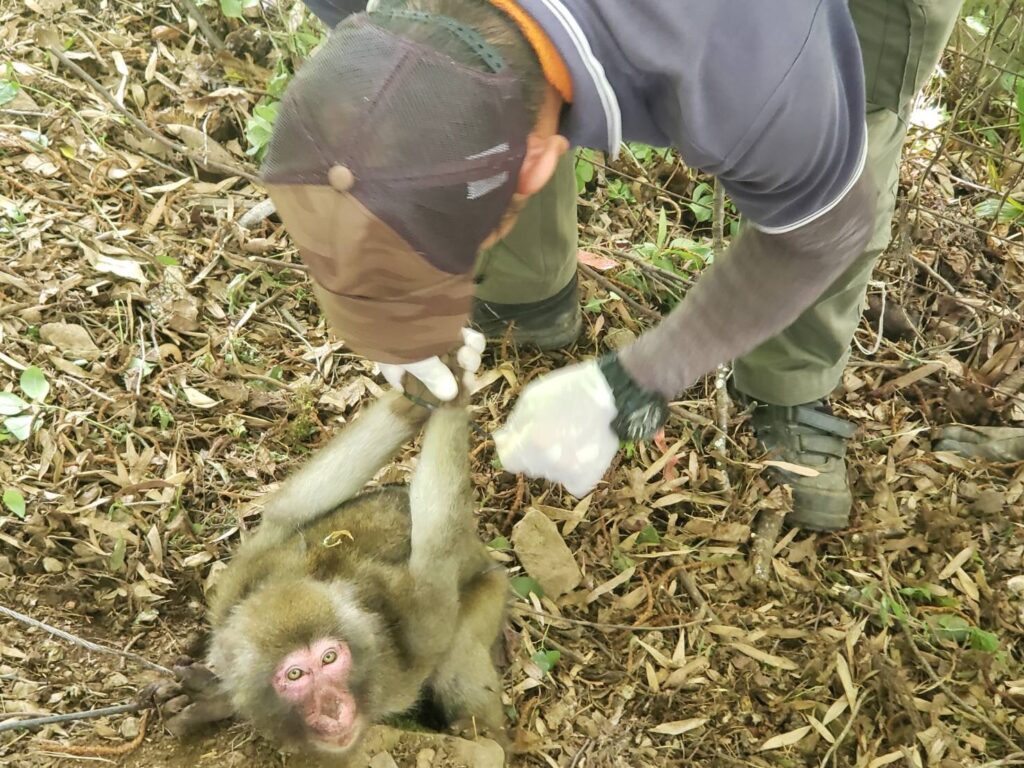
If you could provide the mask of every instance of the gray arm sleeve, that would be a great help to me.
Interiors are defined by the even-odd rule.
[[[304,3],[330,30],[346,17],[366,10],[367,0],[303,0]]]
[[[720,364],[739,357],[787,327],[831,285],[863,251],[872,233],[876,206],[876,191],[866,169],[847,194],[828,212],[789,233],[769,234],[748,224],[722,257],[705,272],[672,313],[621,353],[622,363],[639,385],[672,398]]]

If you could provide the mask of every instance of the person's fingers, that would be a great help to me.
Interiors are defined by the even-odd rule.
[[[378,367],[387,382],[395,389],[400,392],[405,392],[401,382],[405,372],[405,367],[400,365],[379,363]]]
[[[482,360],[480,352],[473,349],[468,346],[464,346],[457,351],[456,359],[460,367],[466,372],[470,374],[474,374],[479,370]]]
[[[464,345],[481,356],[486,346],[486,338],[482,333],[470,328],[463,328],[462,333]]]
[[[436,356],[428,359],[414,363],[405,366],[405,370],[423,383],[431,393],[440,400],[446,402],[452,400],[458,395],[459,387],[454,375],[450,369]]]

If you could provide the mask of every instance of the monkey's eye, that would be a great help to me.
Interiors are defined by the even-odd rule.
[[[303,676],[303,671],[298,667],[293,667],[288,670],[287,675],[287,679],[291,681],[295,681],[299,679]]]
[[[332,649],[324,653],[322,657],[322,664],[327,665],[334,663],[338,658],[338,654],[336,650]]]

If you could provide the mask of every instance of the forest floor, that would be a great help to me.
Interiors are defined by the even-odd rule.
[[[597,489],[584,499],[495,470],[493,444],[476,436],[472,452],[481,534],[514,577],[526,575],[512,546],[514,525],[532,510],[553,520],[583,574],[579,585],[559,598],[514,596],[505,641],[504,689],[518,766],[1024,766],[1024,597],[1007,583],[1024,573],[1024,464],[993,464],[931,450],[932,429],[947,423],[1022,426],[1024,254],[1019,220],[981,235],[975,227],[976,188],[955,183],[977,167],[969,157],[933,162],[934,143],[917,136],[908,148],[902,182],[926,207],[903,215],[915,231],[882,260],[851,363],[832,401],[836,412],[860,425],[849,459],[856,502],[852,528],[834,535],[782,530],[765,560],[756,562],[752,531],[786,501],[769,488],[741,406],[730,406],[724,448],[716,449],[714,381],[703,382],[680,400],[662,438],[623,454]],[[32,1],[0,9],[0,352],[0,492],[0,604],[97,642],[171,665],[202,627],[206,592],[255,518],[244,515],[246,504],[286,477],[384,385],[371,366],[328,335],[296,253],[275,219],[239,220],[265,198],[244,149],[261,139],[249,116],[275,76],[277,40],[258,24],[227,21],[204,5],[226,45],[217,52],[174,3]],[[474,418],[485,433],[499,426],[525,383],[543,372],[622,344],[665,312],[709,241],[703,182],[675,159],[637,150],[608,167],[593,154],[580,167],[585,333],[569,351],[541,355],[497,344],[485,362],[491,374],[474,407]],[[178,744],[155,717],[132,714],[0,734],[0,764],[39,767],[95,762],[140,766],[293,765],[242,724],[227,725],[196,743]],[[131,662],[90,652],[0,617],[0,724],[25,713],[71,712],[130,702],[156,676]],[[404,745],[372,765],[451,766],[442,748]],[[296,40],[309,25],[288,2],[278,16]],[[416,455],[411,446],[382,479],[404,481]],[[132,124],[111,102],[139,118]]]

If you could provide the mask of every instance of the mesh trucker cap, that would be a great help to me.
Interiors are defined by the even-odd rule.
[[[482,242],[497,228],[514,192],[530,126],[520,84],[496,50],[472,30],[447,17],[405,10],[383,10],[351,16],[335,28],[322,48],[303,65],[284,95],[261,174],[280,216],[309,269],[321,307],[337,334],[356,352],[378,362],[406,363],[445,353],[457,347],[472,304],[474,263]],[[387,29],[388,19],[433,26],[427,37],[451,36],[445,52]]]

